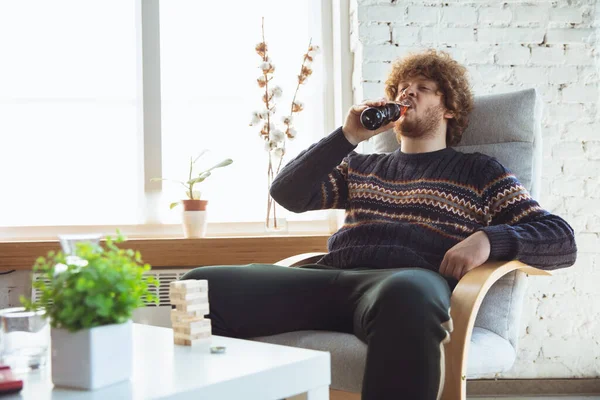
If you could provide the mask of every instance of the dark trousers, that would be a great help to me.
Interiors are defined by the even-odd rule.
[[[301,330],[324,330],[351,333],[367,344],[367,356],[362,389],[362,400],[408,399],[413,400],[435,400],[440,398],[444,377],[443,343],[448,340],[451,323],[449,313],[451,293],[457,282],[454,278],[446,278],[435,272],[417,268],[370,270],[343,270],[311,265],[295,268],[264,264],[252,264],[245,266],[218,266],[197,268],[185,274],[182,279],[208,279],[210,310],[213,334],[239,338],[251,338]]]

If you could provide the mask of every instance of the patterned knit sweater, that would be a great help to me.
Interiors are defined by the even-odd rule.
[[[571,266],[576,260],[576,246],[572,228],[562,219],[542,209],[515,177],[494,158],[479,153],[467,154],[448,148],[427,153],[404,154],[399,150],[389,154],[356,154],[340,128],[312,146],[286,165],[272,184],[271,194],[278,203],[292,212],[334,208],[346,209],[345,223],[328,241],[328,254],[317,263],[340,268],[389,268],[418,267],[437,271],[445,254],[450,248],[474,233],[481,230],[487,234],[491,244],[490,260],[519,260],[529,265],[549,270]]]

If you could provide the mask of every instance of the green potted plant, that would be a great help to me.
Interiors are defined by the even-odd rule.
[[[185,187],[185,193],[188,198],[170,204],[170,210],[180,204],[183,204],[183,224],[184,236],[188,238],[193,238],[204,237],[206,230],[206,219],[208,201],[201,198],[201,192],[194,190],[194,185],[202,182],[212,175],[212,170],[230,165],[233,161],[230,159],[225,159],[213,166],[196,174],[193,173],[194,164],[208,151],[204,150],[201,154],[194,159],[190,158],[189,173],[187,181],[181,181],[163,178],[152,178],[151,181],[170,181],[178,183]]]
[[[99,236],[96,241],[77,240],[74,246],[66,246],[63,241],[63,251],[50,251],[46,257],[39,257],[35,262],[33,270],[42,276],[31,284],[41,295],[33,301],[21,296],[21,302],[29,310],[43,310],[51,325],[52,369],[52,379],[55,385],[92,390],[131,378],[133,357],[132,353],[133,339],[131,316],[134,309],[143,305],[144,301],[157,302],[157,297],[150,292],[149,285],[157,285],[156,280],[150,276],[143,276],[151,267],[143,262],[139,252],[128,249],[120,249],[115,245],[126,240],[118,230],[116,240],[107,235],[104,247],[99,244]]]

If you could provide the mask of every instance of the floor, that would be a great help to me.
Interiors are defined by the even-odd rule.
[[[469,396],[468,395],[467,400],[600,400],[600,394],[593,395],[565,395],[567,396],[559,395],[552,396],[550,395],[541,395],[537,396],[533,395],[521,396],[495,396],[483,397],[479,396],[475,397]],[[307,397],[306,394],[302,394],[288,398],[285,400],[306,400]]]
[[[468,396],[466,400],[600,400],[600,394],[593,395],[569,395],[565,396],[557,395],[553,396],[549,395],[542,395],[536,396],[532,395],[522,396],[502,396],[476,397]],[[306,400],[306,394],[302,394],[286,399],[289,400]]]
[[[550,396],[546,395],[540,396],[535,396],[499,397],[495,396],[491,397],[468,397],[468,400],[587,400],[600,399],[600,394],[596,395],[591,395],[583,396],[585,395],[577,396]]]

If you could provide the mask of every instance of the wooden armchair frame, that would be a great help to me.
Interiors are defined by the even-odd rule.
[[[451,316],[453,323],[453,330],[450,342],[445,345],[445,383],[441,400],[466,400],[466,381],[468,352],[472,333],[477,314],[484,298],[493,284],[505,275],[514,270],[520,270],[530,275],[551,276],[550,272],[531,267],[518,261],[511,261],[507,262],[488,262],[470,271],[462,277],[452,294],[451,301]],[[305,253],[284,259],[275,264],[290,267],[313,263],[325,253]],[[360,394],[335,390],[330,390],[330,400],[360,400]]]

